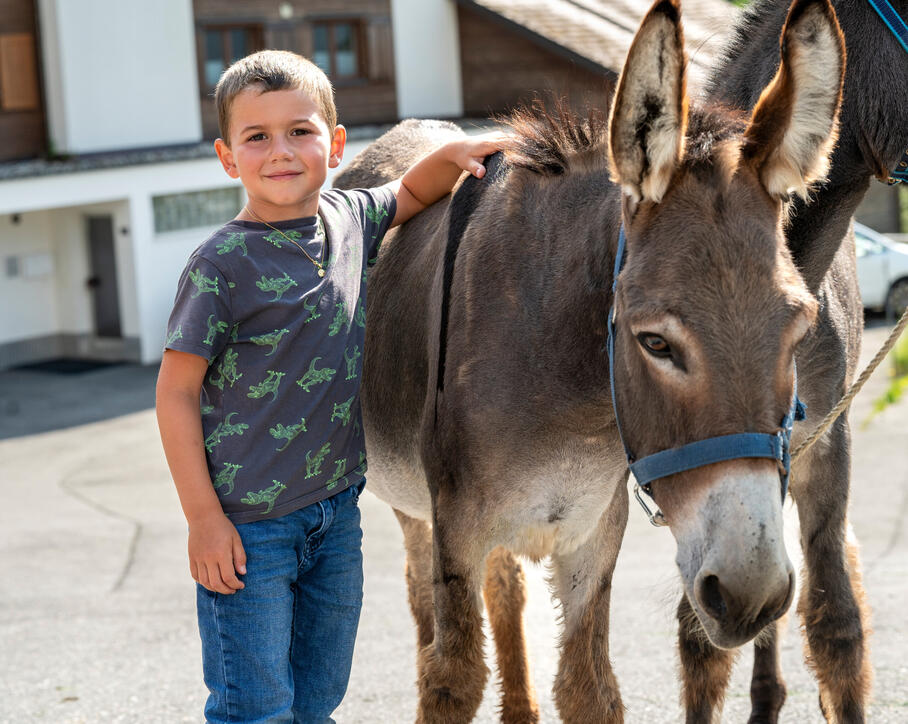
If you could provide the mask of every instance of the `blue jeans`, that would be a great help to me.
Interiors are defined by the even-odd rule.
[[[278,518],[236,525],[247,555],[247,573],[241,577],[246,587],[228,596],[197,586],[197,609],[202,646],[204,678],[210,693],[205,709],[206,722],[325,724],[342,700],[347,688],[362,601],[362,536],[358,498],[365,480],[330,498]]]

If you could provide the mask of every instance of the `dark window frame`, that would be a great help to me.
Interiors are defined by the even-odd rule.
[[[368,80],[366,65],[365,21],[358,17],[335,17],[333,18],[321,18],[311,20],[312,46],[313,57],[315,53],[315,35],[317,27],[324,27],[328,28],[329,56],[330,70],[326,74],[336,86],[356,85]],[[356,69],[354,74],[340,76],[337,72],[336,45],[334,28],[340,25],[348,25],[352,27],[353,35],[353,43],[356,55]]]
[[[241,30],[246,32],[249,44],[248,53],[256,52],[265,48],[264,41],[264,27],[261,23],[249,22],[222,22],[214,21],[197,23],[196,27],[197,67],[200,92],[203,97],[210,97],[213,93],[215,86],[207,83],[205,71],[205,63],[207,59],[207,52],[206,41],[208,31],[220,32],[222,41],[222,58],[225,70],[235,61],[233,57],[231,32]]]

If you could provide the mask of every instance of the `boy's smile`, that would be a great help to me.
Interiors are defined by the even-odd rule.
[[[256,214],[267,221],[278,221],[316,215],[320,192],[329,168],[337,167],[342,157],[346,136],[343,126],[329,130],[317,104],[301,89],[262,92],[259,87],[251,86],[238,93],[230,106],[229,145],[222,139],[216,139],[215,148],[228,176],[241,179],[248,196],[248,207]],[[236,218],[245,219],[245,210]]]

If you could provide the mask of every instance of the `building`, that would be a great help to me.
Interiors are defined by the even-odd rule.
[[[335,84],[340,118],[350,129],[349,159],[387,124],[406,117],[477,118],[503,112],[548,90],[567,96],[578,106],[605,106],[646,3],[633,0],[173,0],[0,0],[0,308],[0,369],[49,358],[76,357],[153,362],[160,358],[166,322],[179,272],[195,245],[242,207],[242,189],[222,171],[210,145],[218,130],[210,91],[223,69],[235,59],[263,47],[287,48],[305,54],[326,69]],[[691,73],[694,83],[705,74],[730,22],[731,8],[724,0],[685,0],[685,27],[692,53]]]

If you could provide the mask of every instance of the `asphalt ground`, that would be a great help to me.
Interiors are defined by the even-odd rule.
[[[119,366],[73,376],[23,370],[0,373],[0,565],[0,723],[201,722],[204,696],[194,607],[195,594],[185,555],[186,528],[161,450],[153,412],[154,367]],[[888,386],[886,367],[876,373],[852,406],[854,469],[850,518],[861,544],[865,583],[873,615],[872,659],[876,682],[867,720],[884,724],[908,722],[908,537],[904,531],[908,505],[908,399],[870,417],[873,403]],[[652,528],[634,503],[614,579],[611,619],[611,656],[631,723],[681,721],[673,613],[680,588],[674,565],[674,541],[666,530]],[[414,631],[406,601],[402,537],[390,508],[368,493],[361,498],[365,536],[365,601],[349,693],[335,717],[341,723],[412,722],[416,707]],[[526,564],[529,592],[526,620],[533,671],[544,722],[558,721],[550,689],[557,667],[558,616],[545,584],[545,566]],[[820,723],[816,684],[802,662],[802,638],[793,613],[785,624],[783,667],[789,687],[782,722]],[[732,677],[722,722],[745,722],[749,711],[750,649],[744,648]],[[497,722],[494,674],[476,721]],[[880,324],[865,333],[864,357],[869,360],[889,330]],[[798,566],[796,519],[789,509],[788,552]]]

